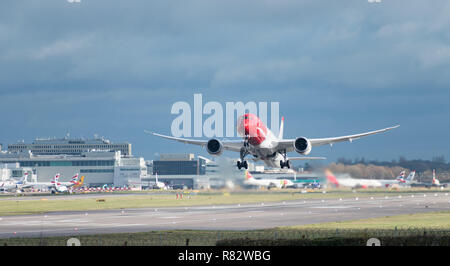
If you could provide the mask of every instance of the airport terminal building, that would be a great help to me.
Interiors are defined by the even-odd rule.
[[[35,179],[28,181],[46,182],[50,182],[57,173],[61,174],[60,181],[65,182],[69,181],[73,175],[77,173],[81,176],[85,176],[84,181],[84,186],[91,187],[98,187],[106,185],[116,187],[129,187],[132,189],[141,189],[141,179],[147,177],[147,170],[144,158],[131,156],[131,144],[127,143],[117,144],[112,144],[108,141],[104,139],[85,140],[75,139],[53,139],[55,140],[36,141],[31,144],[16,144],[8,145],[8,151],[4,151],[0,152],[0,165],[3,165],[0,171],[3,179],[12,178],[19,178],[26,172],[31,172]],[[125,150],[125,154],[121,153]]]
[[[66,137],[58,139],[56,138],[41,139],[37,138],[31,143],[22,143],[8,144],[7,151],[13,153],[31,151],[32,154],[37,155],[56,155],[60,154],[73,155],[80,155],[85,152],[96,150],[121,151],[121,154],[125,156],[131,156],[131,143],[121,143],[113,144],[110,140],[103,138],[99,138],[95,136],[93,139],[70,139]]]
[[[148,176],[143,181],[143,186],[150,187],[152,182],[156,181],[156,173],[158,176],[159,181],[163,182],[175,189],[181,189],[185,188],[190,189],[198,189],[207,187],[209,181],[206,173],[212,162],[206,158],[199,156],[195,158],[194,154],[160,154],[160,160],[147,161]]]

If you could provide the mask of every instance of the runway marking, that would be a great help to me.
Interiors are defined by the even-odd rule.
[[[355,208],[355,206],[313,206],[309,208],[324,209],[348,209]]]
[[[372,216],[369,209],[382,208],[389,210],[388,214],[392,215],[391,210],[401,213],[409,207],[412,212],[425,210],[424,205],[430,206],[434,209],[439,200],[439,209],[447,209],[448,198],[436,197],[425,198],[419,197],[400,200],[397,196],[393,196],[388,201],[379,199],[359,198],[358,206],[355,206],[355,198],[350,198],[344,201],[336,199],[326,199],[327,205],[322,202],[326,200],[319,199],[308,201],[295,201],[268,203],[263,205],[255,204],[250,204],[240,208],[235,205],[223,205],[212,211],[210,206],[193,207],[188,213],[184,207],[164,207],[161,212],[155,213],[155,208],[141,209],[125,209],[126,215],[120,215],[117,211],[95,211],[90,213],[89,217],[84,216],[87,212],[56,213],[50,217],[45,219],[38,215],[26,216],[3,217],[3,221],[0,224],[0,236],[11,236],[11,232],[16,231],[19,236],[30,230],[16,230],[20,228],[29,229],[34,226],[38,229],[31,232],[60,232],[71,233],[76,227],[80,231],[90,231],[95,233],[97,228],[102,232],[109,232],[121,227],[139,230],[138,226],[161,229],[166,228],[203,228],[207,225],[206,221],[213,221],[211,228],[224,224],[219,230],[225,228],[229,220],[229,228],[266,228],[271,227],[275,224],[282,225],[289,225],[295,222],[291,218],[299,218],[304,225],[311,221],[337,219],[332,217],[345,217],[353,215],[362,216],[360,209],[368,210],[368,216]],[[323,211],[306,211],[309,209],[323,209]],[[105,222],[120,218],[116,223]],[[165,221],[161,219],[175,219],[179,221]],[[243,220],[245,213],[252,214]],[[199,215],[203,219],[188,219],[198,217]],[[262,224],[255,223],[261,219]],[[389,206],[381,206],[381,202]],[[41,225],[47,229],[40,229]],[[283,219],[279,216],[288,216]],[[338,209],[344,210],[338,213]],[[127,217],[130,220],[122,220]],[[281,214],[277,209],[282,210]],[[131,229],[124,229],[123,232]],[[129,221],[135,223],[125,223]]]
[[[77,228],[78,231],[83,230],[87,230],[100,229],[103,227],[117,227],[136,226],[148,226],[145,224],[104,224],[100,226],[98,225],[94,226],[96,227],[91,227]],[[52,229],[32,230],[23,230],[15,232],[16,234],[31,233],[51,232],[60,231],[67,232],[68,228],[52,228]],[[11,234],[13,233],[0,233],[0,235],[6,235]]]
[[[59,220],[56,222],[65,223],[72,223],[85,222],[89,222],[88,220],[78,219],[68,219],[66,220]]]

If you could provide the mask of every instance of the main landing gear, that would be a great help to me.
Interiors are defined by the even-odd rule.
[[[242,168],[248,169],[248,165],[247,161],[243,160],[245,161],[240,162],[242,161],[237,161],[237,166],[239,170]]]
[[[281,155],[283,156],[284,160],[280,160],[280,166],[282,170],[285,167],[287,167],[289,170],[291,166],[289,159],[288,161],[287,158],[286,150],[285,149]]]

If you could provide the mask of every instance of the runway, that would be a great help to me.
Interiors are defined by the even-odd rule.
[[[293,201],[209,206],[181,207],[147,208],[116,210],[82,211],[72,212],[56,212],[40,215],[6,216],[0,217],[0,238],[19,237],[56,236],[110,233],[141,232],[155,230],[191,229],[196,230],[246,230],[271,228],[281,226],[303,225],[317,223],[341,221],[397,215],[450,210],[450,193],[413,193],[406,195],[387,196],[360,198],[297,200]]]

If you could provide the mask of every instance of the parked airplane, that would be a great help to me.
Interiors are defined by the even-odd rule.
[[[433,174],[432,181],[430,182],[415,182],[410,185],[413,187],[427,187],[425,188],[437,187],[444,188],[448,186],[448,184],[441,184],[439,180],[436,177],[435,169],[433,169]]]
[[[29,186],[38,187],[46,187],[50,189],[54,188],[56,186],[54,185],[65,186],[66,188],[73,187],[80,187],[83,185],[84,181],[84,176],[81,177],[79,182],[78,179],[78,173],[75,174],[69,182],[59,182],[60,175],[58,172],[50,182],[35,182],[25,183]]]
[[[59,180],[60,174],[56,174],[50,182],[28,182],[28,180],[25,180],[26,184],[33,187],[49,187],[49,188],[54,186],[55,182]]]
[[[77,188],[81,187],[84,183],[84,180],[85,176],[81,176],[80,179],[80,181],[77,181],[76,184],[73,185],[72,188]]]
[[[0,190],[3,191],[8,191],[12,189],[16,189],[17,187],[17,185],[15,181],[9,180],[4,180],[6,181],[1,181],[0,184]]]
[[[78,183],[78,178],[79,174],[77,172],[71,179],[71,181],[67,182],[59,182],[59,180],[60,174],[57,174],[52,182],[58,182],[58,185],[62,185],[67,187],[71,187],[77,185]]]
[[[21,189],[26,188],[31,186],[27,183],[28,176],[28,172],[25,172],[24,175],[19,181],[15,180],[12,179],[0,182],[0,191],[12,191],[19,192],[20,194]]]
[[[413,172],[412,170],[406,179],[404,177],[406,172],[404,171],[403,170],[398,178],[397,176],[397,180],[400,185],[410,185],[412,183],[415,176],[415,169]]]
[[[0,191],[5,192],[10,192],[14,191],[15,192],[20,192],[20,188],[16,181],[12,180],[5,180],[0,182]]]
[[[164,182],[159,182],[158,180],[158,176],[156,172],[155,175],[155,179],[156,177],[154,188],[167,190],[168,188]]]
[[[307,180],[292,180],[293,183],[295,188],[313,188],[313,189],[317,188],[321,188],[322,186],[318,179],[309,179]]]
[[[441,186],[440,182],[436,177],[435,169],[433,169],[433,173],[432,186],[436,186],[439,187]]]
[[[358,134],[345,136],[328,138],[314,138],[299,137],[295,139],[283,139],[284,118],[282,118],[279,135],[275,136],[256,115],[248,113],[243,115],[238,119],[237,128],[238,133],[242,136],[243,140],[219,140],[214,138],[209,140],[202,140],[188,139],[168,136],[146,131],[145,132],[164,138],[190,144],[199,145],[206,148],[208,153],[212,155],[221,155],[224,150],[234,151],[240,153],[240,160],[236,162],[239,169],[243,168],[248,169],[248,165],[245,159],[246,155],[252,155],[254,161],[262,160],[267,166],[272,167],[290,168],[290,160],[299,160],[326,159],[322,157],[292,157],[288,158],[287,153],[293,151],[303,155],[307,155],[311,152],[312,147],[324,145],[332,145],[338,142],[347,141],[351,142],[362,137],[384,132],[398,127],[400,125],[374,131]]]
[[[399,183],[404,183],[405,181],[405,179],[406,171],[403,170],[396,179]]]
[[[347,177],[349,178],[336,178],[333,173],[329,170],[327,169],[325,172],[326,177],[329,183],[335,186],[340,187],[340,186],[347,187],[358,188],[358,187],[362,188],[375,187],[388,187],[394,185],[398,185],[399,183],[398,178],[394,180],[378,179],[358,179]]]
[[[53,188],[51,190],[52,194],[56,192],[62,193],[69,192],[70,192],[68,187],[64,185],[62,185],[58,182],[55,182]]]
[[[281,188],[285,188],[291,186],[295,185],[294,184],[291,180],[287,179],[256,179],[247,171],[245,171],[245,179],[244,184],[248,185],[252,185],[254,186],[271,188],[274,187]]]

